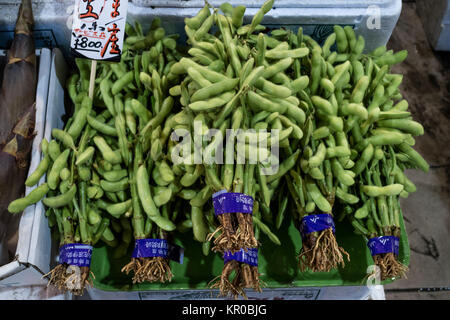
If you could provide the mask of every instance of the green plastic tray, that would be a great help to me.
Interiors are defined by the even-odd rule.
[[[291,224],[286,221],[277,233],[280,237],[282,245],[278,246],[272,243],[266,238],[262,238],[263,244],[259,250],[259,270],[261,274],[261,280],[265,282],[268,288],[365,285],[366,271],[369,265],[373,265],[373,260],[364,238],[354,233],[353,228],[348,222],[336,223],[336,235],[338,242],[350,255],[351,262],[346,262],[345,267],[328,272],[315,273],[308,271],[303,273],[299,271],[297,256],[301,246],[301,239],[299,231]],[[93,283],[95,288],[107,291],[137,291],[160,290],[207,289],[209,281],[222,273],[223,260],[219,254],[211,252],[206,258],[202,253],[202,248],[200,243],[193,240],[191,231],[178,237],[176,243],[185,249],[184,264],[171,262],[171,266],[174,277],[170,283],[163,284],[159,283],[132,284],[131,277],[124,274],[120,271],[123,266],[129,262],[133,245],[131,246],[129,255],[121,259],[112,259],[113,249],[106,246],[96,246],[93,251],[91,269],[96,277]],[[401,233],[399,259],[404,265],[409,266],[410,250],[407,236],[402,217],[401,222]],[[389,283],[394,280],[385,280],[383,284]]]

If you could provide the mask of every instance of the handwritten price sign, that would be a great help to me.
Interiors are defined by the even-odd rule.
[[[121,56],[124,37],[128,2],[127,0],[75,0],[75,8],[72,28],[71,47],[73,53],[79,57],[95,60],[119,61]]]

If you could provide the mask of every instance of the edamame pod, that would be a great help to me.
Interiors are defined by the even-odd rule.
[[[26,209],[29,206],[38,202],[48,193],[49,189],[48,185],[49,184],[45,183],[31,191],[28,195],[22,198],[12,201],[8,206],[8,211],[11,213],[19,213]]]
[[[53,208],[57,208],[65,206],[72,202],[74,198],[77,191],[77,187],[74,185],[72,185],[69,190],[65,193],[57,196],[51,197],[47,197],[43,199],[43,203],[48,207]]]

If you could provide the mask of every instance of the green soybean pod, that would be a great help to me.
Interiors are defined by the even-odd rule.
[[[326,152],[327,151],[325,146],[323,142],[321,142],[318,147],[317,146],[316,152],[308,161],[309,167],[313,168],[314,167],[319,167],[323,162],[325,160]]]
[[[285,70],[290,67],[294,60],[290,56],[286,58],[282,59],[274,64],[271,65],[265,68],[262,75],[265,79],[269,79],[276,75],[277,74],[284,71]]]
[[[326,150],[326,158],[328,159],[338,157],[349,157],[351,153],[350,148],[349,150],[348,146],[335,146],[333,147],[328,147]]]
[[[103,159],[107,160],[109,163],[114,164],[118,164],[122,162],[122,159],[120,153],[118,153],[114,152],[102,136],[95,136],[93,140],[95,144],[100,151],[102,155]]]
[[[104,123],[93,117],[89,115],[87,115],[87,121],[90,126],[97,131],[101,133],[106,135],[115,137],[117,136],[117,132],[115,128]]]
[[[275,97],[283,99],[288,97],[292,95],[292,93],[290,89],[284,86],[278,85],[275,84],[261,77],[257,80],[256,80],[254,85],[261,90]]]
[[[89,181],[91,178],[91,171],[88,167],[81,165],[82,166],[78,166],[78,175],[81,181]]]
[[[305,210],[306,213],[312,213],[314,212],[316,208],[316,204],[311,200],[306,203]]]
[[[111,82],[107,77],[100,82],[100,91],[104,102],[107,108],[113,116],[114,115],[115,115],[113,98],[111,95]]]
[[[67,161],[70,153],[70,149],[66,149],[63,153],[62,152],[54,162],[47,177],[47,182],[50,189],[55,190],[56,190],[57,187],[59,182],[60,175],[60,171],[67,166]]]
[[[225,92],[233,90],[237,85],[239,83],[239,79],[237,78],[235,79],[228,79],[215,83],[196,91],[191,97],[191,101],[192,103],[198,101],[206,100],[212,97],[216,96]]]
[[[346,186],[350,186],[354,184],[355,182],[353,178],[345,171],[339,161],[335,158],[334,158],[332,159],[331,160],[331,167],[333,174],[339,182]]]
[[[365,40],[363,36],[359,35],[352,51],[352,58],[357,59],[360,57],[364,49],[365,45]]]
[[[296,48],[298,49],[284,50],[277,50],[273,49],[266,52],[266,58],[271,59],[275,59],[279,60],[287,58],[301,58],[307,56],[309,52],[309,48]]]
[[[192,222],[194,239],[197,241],[201,242],[205,242],[208,233],[208,229],[206,225],[206,223],[204,219],[204,215],[201,207],[197,207],[193,206],[191,208],[191,220]]]
[[[71,137],[69,133],[64,131],[60,129],[55,129],[52,129],[52,136],[56,139],[63,143],[63,145],[74,150],[76,150],[73,138]]]
[[[154,202],[157,207],[160,207],[166,204],[171,200],[173,193],[172,189],[169,187],[159,187],[159,186],[154,188],[154,194],[153,198]]]
[[[364,185],[362,188],[363,192],[368,196],[372,197],[387,196],[394,196],[398,195],[403,191],[404,187],[403,185],[399,184],[390,184],[392,185],[382,186],[384,187],[374,186]]]
[[[326,59],[329,57],[330,53],[330,49],[336,41],[336,35],[337,34],[333,33],[329,35],[325,41],[322,48],[322,54],[325,60]]]
[[[374,148],[372,144],[369,144],[364,150],[354,166],[352,171],[357,175],[359,175],[365,168],[372,159],[374,154]]]
[[[348,71],[351,65],[350,61],[347,60],[341,64],[335,67],[335,73],[331,80],[335,86],[336,87],[342,87],[340,86],[343,81],[344,78],[345,80],[345,75]]]
[[[318,128],[314,130],[312,134],[312,138],[315,140],[319,140],[325,138],[329,136],[331,132],[330,133],[330,129],[326,126],[324,126],[319,128]]]
[[[370,208],[370,202],[368,201],[364,203],[362,207],[359,208],[355,211],[354,216],[357,219],[362,219],[366,218],[369,214]]]
[[[406,111],[408,108],[408,104],[407,100],[401,100],[401,101],[396,104],[396,105],[392,107],[390,111]]]
[[[249,91],[247,95],[247,99],[248,103],[251,108],[255,108],[257,110],[261,110],[271,112],[278,112],[282,114],[286,111],[287,107],[284,107],[264,97],[263,97],[257,93],[252,91]]]
[[[90,161],[92,158],[95,152],[95,148],[91,146],[89,146],[85,151],[78,155],[77,154],[77,159],[75,163],[78,166],[86,163]]]
[[[403,153],[407,155],[413,162],[415,164],[424,172],[428,172],[429,168],[429,165],[423,157],[416,151],[410,146],[406,143],[401,143],[397,145],[398,149]]]
[[[200,41],[210,30],[213,24],[214,20],[214,15],[210,15],[204,20],[200,27],[196,30],[194,34],[194,38],[196,41]]]
[[[346,52],[348,47],[348,43],[347,36],[344,30],[341,26],[335,25],[334,28],[334,32],[336,35],[336,40],[337,48],[339,53],[344,53]]]
[[[281,243],[278,237],[272,232],[271,232],[270,228],[259,219],[255,216],[253,216],[253,220],[256,226],[258,226],[263,233],[265,233],[272,242],[278,245],[281,245]]]
[[[104,196],[104,192],[102,188],[96,185],[94,185],[87,188],[87,195],[89,199],[99,199]]]
[[[227,91],[215,97],[205,100],[193,102],[189,104],[189,108],[195,112],[208,111],[215,109],[224,105],[228,102],[234,97],[235,93],[235,91]]]
[[[67,132],[72,138],[74,141],[78,138],[82,131],[86,123],[86,118],[89,112],[90,111],[86,108],[81,108],[74,114],[74,119],[70,127]]]
[[[342,188],[338,187],[336,189],[336,197],[343,201],[343,202],[351,204],[355,204],[359,202],[359,198],[349,193],[345,192]]]
[[[291,82],[291,89],[293,95],[301,90],[303,90],[308,87],[309,83],[309,77],[306,75],[302,75],[304,76],[301,76],[295,80]]]
[[[404,184],[404,191],[409,192],[407,193],[412,193],[417,191],[417,189],[414,183],[405,175]]]
[[[101,222],[102,218],[101,216],[97,211],[97,210],[93,208],[89,208],[87,215],[89,224],[95,226],[93,225],[97,225]]]
[[[141,201],[144,210],[148,216],[159,216],[160,214],[153,200],[153,199],[148,181],[149,181],[147,170],[145,165],[141,165],[138,169],[136,175],[136,180],[139,197]]]
[[[117,218],[119,218],[130,209],[132,204],[132,200],[130,199],[123,202],[113,204],[108,206],[106,210],[110,214],[114,217]]]
[[[313,202],[314,202],[321,211],[326,212],[331,212],[332,209],[330,204],[328,201],[322,194],[317,186],[315,182],[307,180],[306,185],[306,189]]]
[[[231,16],[232,20],[232,23],[235,28],[239,28],[242,26],[243,22],[244,15],[247,7],[240,5],[233,8]]]
[[[185,18],[185,23],[190,29],[197,30],[202,24],[205,20],[207,18],[211,15],[210,10],[208,5],[205,5],[197,14],[197,15],[191,18]]]
[[[378,127],[382,127],[393,128],[398,129],[404,132],[409,133],[415,136],[423,135],[424,134],[424,130],[423,126],[419,123],[415,121],[407,119],[389,119],[385,120],[381,120],[377,122]]]
[[[329,101],[319,96],[312,96],[311,99],[312,102],[317,109],[325,113],[325,114],[332,115],[334,114],[332,105],[331,104]]]
[[[69,190],[65,193],[57,196],[44,198],[43,201],[44,205],[51,208],[56,208],[65,206],[72,202],[74,198],[77,191],[77,189],[76,185],[72,185]]]
[[[357,42],[355,33],[352,27],[347,25],[343,28],[347,38],[348,44],[348,48],[352,51],[354,50],[356,43]]]
[[[351,61],[352,71],[352,80],[354,84],[358,83],[358,82],[361,78],[361,77],[365,75],[365,72],[363,64],[358,60],[355,59]],[[367,76],[369,80],[370,80],[370,77]]]
[[[69,179],[71,174],[69,169],[67,168],[65,168],[61,170],[59,176],[60,174],[60,178],[63,182],[64,181]]]
[[[351,100],[351,102],[356,103],[361,103],[363,100],[367,89],[369,85],[369,79],[367,76],[363,75],[364,76],[361,76],[356,85],[352,93]]]
[[[25,181],[25,185],[29,187],[31,187],[37,184],[41,178],[47,171],[50,165],[51,160],[49,155],[45,155],[44,157],[39,164],[34,172],[28,176],[27,180]]]
[[[306,119],[306,115],[304,111],[300,108],[297,106],[290,104],[288,104],[286,111],[286,115],[295,121],[297,124],[302,125],[304,124]]]
[[[8,206],[8,211],[11,213],[19,213],[29,206],[38,202],[48,193],[49,189],[48,185],[49,184],[45,183],[33,190],[26,196],[22,198],[17,199],[11,202]]]
[[[103,176],[107,181],[114,182],[118,181],[128,176],[128,171],[125,169],[121,169],[119,170],[114,170],[108,171],[103,174]]]
[[[115,192],[127,190],[129,187],[129,181],[128,177],[126,177],[118,181],[110,182],[112,181],[102,180],[101,179],[100,184],[103,190],[107,192]]]

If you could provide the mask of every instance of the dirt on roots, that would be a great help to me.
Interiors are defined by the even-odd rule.
[[[164,283],[172,280],[173,276],[168,259],[160,257],[150,257],[146,258],[133,258],[128,264],[123,267],[121,271],[127,274],[133,271],[133,276],[132,280],[135,285],[135,283],[152,282],[159,282]]]
[[[84,294],[84,290],[89,287],[93,286],[92,280],[90,276],[95,279],[95,277],[89,267],[79,267],[66,264],[58,264],[55,268],[42,277],[50,277],[48,285],[52,285],[56,287],[59,291],[64,292],[69,292],[75,295],[80,296]]]
[[[338,267],[340,264],[343,268],[345,266],[344,255],[346,256],[348,261],[350,261],[349,254],[341,247],[339,247],[331,227],[330,228],[320,231],[317,237],[312,234],[308,234],[303,241],[301,250],[299,256],[299,266],[301,271],[303,272],[309,269],[314,272],[327,272]]]

